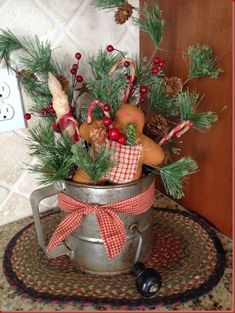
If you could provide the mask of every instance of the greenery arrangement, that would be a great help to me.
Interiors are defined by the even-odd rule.
[[[62,179],[72,179],[75,171],[80,168],[88,173],[93,183],[97,182],[114,167],[115,163],[112,159],[113,150],[101,145],[98,151],[94,152],[89,142],[82,140],[76,143],[59,127],[51,93],[48,87],[48,72],[52,73],[59,81],[71,107],[71,115],[79,125],[85,122],[88,106],[84,108],[80,104],[80,98],[85,92],[90,100],[96,99],[108,105],[108,111],[112,120],[122,103],[122,98],[131,79],[131,63],[127,61],[110,76],[110,71],[115,65],[127,57],[126,53],[115,48],[110,43],[106,48],[99,51],[96,56],[91,56],[88,63],[92,76],[85,78],[79,72],[79,64],[82,60],[82,56],[78,51],[75,55],[75,61],[71,68],[70,73],[65,73],[61,65],[53,59],[51,46],[49,42],[41,42],[38,37],[18,39],[10,30],[1,30],[0,39],[0,58],[10,70],[14,70],[19,80],[19,84],[33,101],[35,105],[25,115],[26,119],[38,117],[38,125],[29,130],[29,140],[28,144],[31,155],[38,157],[38,164],[31,166],[30,170],[41,174],[41,184],[49,183]],[[144,102],[149,104],[152,114],[145,124],[144,133],[160,144],[167,154],[175,153],[179,154],[180,150],[174,146],[175,139],[171,136],[165,137],[170,133],[180,135],[175,129],[176,125],[188,121],[188,128],[192,127],[199,131],[204,131],[210,128],[217,118],[213,112],[197,112],[200,99],[199,95],[189,91],[185,86],[188,80],[202,77],[217,78],[222,69],[216,67],[212,49],[205,45],[196,45],[189,47],[187,55],[189,64],[188,78],[184,84],[179,77],[166,77],[164,72],[165,62],[156,55],[164,35],[166,24],[158,5],[146,6],[140,11],[124,0],[93,0],[92,4],[98,9],[115,10],[115,22],[121,25],[130,18],[140,29],[148,34],[154,43],[155,48],[152,55],[148,60],[135,58],[135,77],[131,86],[128,103],[140,107]],[[160,175],[167,193],[177,199],[184,195],[183,183],[189,175],[196,172],[198,168],[197,163],[190,157],[183,157],[175,162],[168,158],[161,164],[157,166],[144,166],[145,171],[152,171]],[[134,146],[138,143],[136,125],[130,122],[123,131],[124,144]],[[93,113],[96,120],[106,119],[106,123],[110,122],[105,115],[105,111],[96,105]],[[22,51],[17,66],[11,61],[11,54],[18,50]],[[132,17],[134,9],[139,11],[139,18]]]

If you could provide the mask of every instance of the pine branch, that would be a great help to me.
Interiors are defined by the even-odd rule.
[[[174,116],[178,115],[177,100],[177,98],[173,97],[169,97],[165,92],[165,84],[164,79],[160,77],[156,77],[150,89],[149,97],[150,101],[151,109],[158,114],[160,114],[166,116]]]
[[[37,115],[41,115],[40,114],[41,109],[47,107],[48,103],[50,103],[52,98],[49,90],[48,87],[47,83],[42,82],[40,81],[35,77],[20,76],[19,78],[19,82],[22,87],[26,93],[31,99],[34,103],[31,108],[30,107],[31,112],[36,113]],[[55,119],[55,115],[52,115],[48,114],[43,117],[44,120],[49,122],[51,123],[56,120]]]
[[[91,95],[94,99],[98,99],[104,103],[108,103],[111,107],[110,115],[113,117],[115,113],[118,109],[127,84],[126,80],[122,74],[121,73],[117,73],[110,77],[109,76],[105,76],[101,79],[100,80],[92,79],[88,79],[86,82],[87,87]]]
[[[102,9],[104,10],[116,8],[125,3],[127,1],[123,0],[92,0],[91,4],[98,9]]]
[[[111,169],[115,166],[116,162],[115,161],[111,159],[112,153],[112,151],[102,146],[99,149],[98,154],[95,160],[95,166],[92,178],[93,178],[94,181],[98,181],[102,176],[104,176],[109,173]]]
[[[4,59],[7,67],[11,69],[10,57],[13,52],[20,49],[24,50],[25,54],[19,57],[19,63],[23,68],[17,75],[19,79],[19,83],[26,93],[32,100],[35,104],[32,108],[32,112],[39,114],[41,109],[46,107],[51,100],[51,95],[47,83],[48,72],[52,72],[56,75],[61,74],[62,71],[60,65],[52,59],[52,51],[49,42],[42,43],[36,35],[34,39],[24,38],[20,41],[12,32],[8,30],[6,31],[2,30],[0,36],[0,57]],[[55,121],[55,116],[47,115],[44,119],[50,122]]]
[[[197,44],[197,45],[189,47],[188,51],[188,55],[190,60],[189,77],[189,78],[193,79],[208,76],[211,78],[217,78],[220,72],[222,72],[221,68],[216,68],[215,65],[215,58],[213,58],[213,53],[212,48],[206,45],[201,45]]]
[[[166,22],[165,21],[162,17],[162,13],[158,5],[154,3],[154,6],[150,7],[146,5],[145,4],[144,8],[140,11],[141,17],[140,19],[134,18],[133,19],[134,24],[140,27],[140,29],[148,34],[151,38],[153,42],[156,47],[159,47],[164,35],[166,26]]]
[[[91,179],[95,182],[102,178],[104,176],[114,167],[115,163],[114,161],[110,159],[111,155],[111,151],[102,146],[100,148],[96,157],[96,159],[93,152],[91,147],[87,152],[81,145],[81,143],[76,143],[78,144],[73,145],[72,149],[73,157],[73,162],[87,172]]]
[[[12,53],[20,49],[22,49],[26,52],[27,56],[20,58],[20,62],[25,68],[25,70],[41,75],[46,75],[50,71],[55,74],[61,74],[61,69],[58,63],[52,60],[51,55],[52,50],[49,42],[44,42],[46,43],[41,42],[37,36],[33,39],[28,38],[24,38],[20,41],[10,30],[4,31],[6,30],[1,30],[0,39],[0,62],[3,58],[8,68],[10,65],[10,57]]]
[[[52,51],[49,42],[42,43],[36,35],[34,39],[27,38],[23,38],[20,42],[10,30],[6,31],[2,30],[0,37],[0,57],[4,59],[7,66],[11,68],[10,57],[12,52],[20,49],[24,50],[25,54],[19,58],[19,62],[20,66],[23,66],[23,70],[16,72],[21,86],[34,103],[32,108],[32,112],[39,114],[41,109],[46,107],[51,100],[51,95],[47,85],[48,72],[52,72],[56,75],[61,74],[62,71],[58,63],[52,59]],[[55,116],[48,115],[44,118],[50,122],[55,121]]]
[[[160,170],[160,175],[167,193],[174,197],[174,198],[178,199],[184,196],[183,187],[183,183],[189,175],[193,174],[197,171],[198,167],[197,163],[192,159],[189,157],[184,157],[173,163],[166,166],[161,167]]]
[[[38,173],[41,175],[39,179],[41,184],[45,184],[50,183],[57,181],[61,179],[66,179],[70,177],[70,173],[74,165],[73,163],[72,156],[71,148],[73,144],[71,140],[68,136],[61,137],[56,139],[52,130],[50,126],[42,124],[37,124],[39,125],[30,130],[30,136],[28,139],[28,146],[31,152],[30,155],[39,157],[40,158],[37,164],[28,167],[29,171]]]
[[[99,54],[95,57],[93,56],[89,58],[88,63],[90,66],[93,75],[96,80],[99,80],[106,76],[108,76],[110,70],[116,63],[122,59],[122,57],[119,52],[113,51],[112,53],[105,51],[101,50],[97,53]]]
[[[138,101],[139,97],[139,87],[143,85],[147,86],[151,86],[153,83],[154,79],[151,69],[149,65],[144,63],[143,60],[138,59],[137,55],[134,62],[136,66],[136,70],[135,74],[136,80],[135,78],[134,84],[131,90],[130,95],[128,102],[135,105]]]
[[[51,54],[52,52],[50,43],[47,40],[45,43],[40,41],[38,37],[36,35],[34,39],[27,38],[29,39],[25,39],[25,46],[28,53],[28,55],[24,57],[21,58],[21,62],[26,70],[28,70],[34,73],[42,76],[47,79],[48,72],[50,72],[54,74],[62,74],[61,68],[60,67],[58,63],[53,60]]]
[[[209,111],[210,112],[200,113],[196,113],[196,111],[198,95],[192,94],[189,93],[189,91],[185,91],[178,95],[178,100],[179,110],[181,118],[181,120],[189,120],[193,122],[193,128],[194,128],[200,131],[206,130],[211,128],[213,122],[216,122],[218,118],[215,114]]]
[[[0,63],[3,59],[5,62],[7,67],[9,68],[10,66],[10,57],[12,53],[20,49],[22,49],[24,48],[22,44],[15,36],[10,30],[5,30],[1,29],[0,32],[1,32],[0,37]]]
[[[153,76],[151,71],[151,67],[149,65],[145,64],[137,57],[135,57],[136,72],[135,74],[136,76],[135,86],[138,87],[142,85],[151,85]]]

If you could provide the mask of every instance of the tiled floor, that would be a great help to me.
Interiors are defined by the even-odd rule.
[[[222,243],[226,252],[226,269],[224,274],[218,285],[209,293],[195,300],[186,302],[187,303],[172,306],[168,306],[153,308],[153,311],[168,311],[172,310],[187,311],[197,310],[214,311],[233,311],[232,308],[232,241],[218,232],[218,236]],[[102,308],[97,307],[87,307],[80,304],[68,304],[52,303],[36,302],[28,298],[24,298],[11,288],[7,282],[1,268],[0,273],[0,310],[5,311],[19,310],[26,311],[77,311],[84,310],[95,311]],[[7,244],[14,234],[32,221],[32,218],[28,218],[0,227],[0,259],[2,260],[4,251]],[[177,204],[163,195],[158,194],[156,204],[159,207],[184,209]],[[149,312],[150,308],[147,309]]]

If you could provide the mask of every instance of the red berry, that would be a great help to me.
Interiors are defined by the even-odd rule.
[[[165,65],[165,61],[161,61],[160,63],[159,61],[159,66],[162,67]]]
[[[124,135],[120,135],[119,140],[118,138],[118,143],[125,145],[126,143],[126,136]]]
[[[78,64],[74,64],[73,63],[72,68],[77,69],[78,69]]]
[[[160,64],[158,63],[162,61],[161,60],[159,57],[155,57],[154,60],[154,64],[156,65]]]
[[[139,103],[144,103],[145,102],[145,98],[144,97],[140,97],[139,101],[141,102]]]
[[[77,82],[82,82],[83,81],[83,77],[80,75],[79,74],[76,78]]]
[[[75,58],[78,60],[80,60],[81,56],[81,54],[82,53],[78,52],[75,54]]]
[[[152,70],[152,74],[158,74],[160,69],[157,67],[153,67]]]
[[[102,109],[106,112],[109,112],[111,109],[110,105],[106,104],[105,106],[104,104],[104,109]]]
[[[118,129],[114,128],[110,128],[112,129],[109,129],[108,134],[108,138],[115,141],[119,141],[117,140],[119,139],[121,135]]]
[[[108,117],[104,117],[102,121],[104,126],[107,127],[109,127],[111,125],[112,121],[112,119]]]
[[[48,112],[51,114],[54,114],[55,112],[54,108],[52,107],[54,106],[52,106],[48,108]]]
[[[48,110],[46,108],[42,108],[40,111],[41,115],[45,115],[44,116],[48,114]]]
[[[29,113],[25,113],[24,116],[25,121],[26,120],[30,120],[31,118],[31,114]]]
[[[141,94],[144,94],[148,92],[148,87],[146,86],[140,86],[140,89],[139,90]]]
[[[126,61],[125,60],[124,65],[125,67],[129,67],[130,66],[130,62]]]
[[[76,75],[77,69],[73,68],[72,69],[71,67],[70,72],[72,75]]]
[[[106,48],[108,52],[112,52],[114,49],[115,48],[111,45],[108,45],[107,48]]]
[[[51,107],[53,107],[53,103],[51,101],[48,105],[49,109]]]

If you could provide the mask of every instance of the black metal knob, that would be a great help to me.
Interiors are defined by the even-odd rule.
[[[155,270],[151,268],[145,268],[144,264],[141,262],[137,262],[134,266],[132,272],[133,270],[133,273],[136,277],[136,286],[139,293],[143,296],[147,298],[154,296],[159,290],[161,288],[162,282],[161,275]]]

